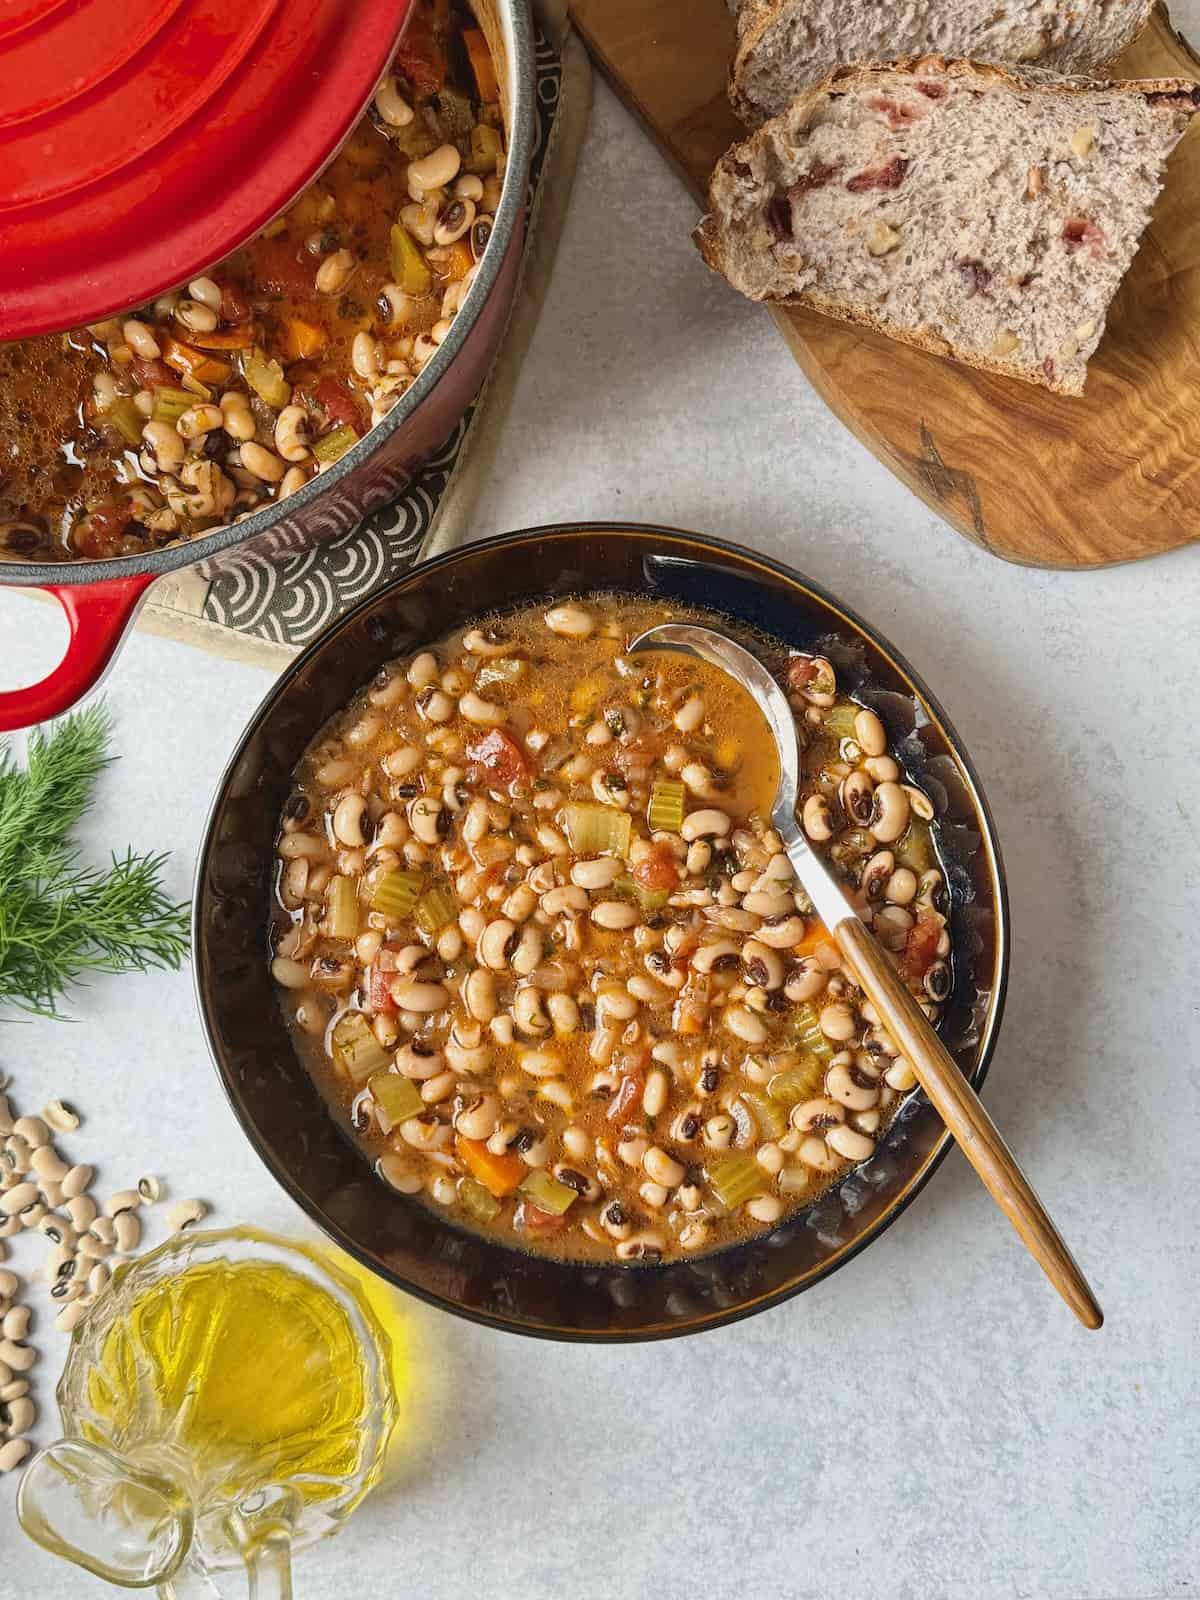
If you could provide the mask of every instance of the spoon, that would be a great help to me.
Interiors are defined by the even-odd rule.
[[[1097,1330],[1103,1323],[1102,1310],[1064,1242],[983,1105],[870,930],[855,913],[837,883],[796,822],[801,758],[793,713],[783,690],[755,655],[715,629],[687,624],[662,624],[642,633],[626,652],[670,651],[697,657],[726,673],[750,693],[766,715],[778,748],[781,775],[771,819],[799,881],[885,1027],[912,1068],[925,1093],[991,1195],[1062,1298],[1086,1327]]]

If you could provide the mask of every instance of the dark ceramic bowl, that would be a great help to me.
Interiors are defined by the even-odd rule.
[[[956,984],[945,1014],[944,1038],[965,1074],[979,1085],[992,1052],[1003,1008],[1009,944],[1004,875],[991,817],[969,760],[937,702],[889,643],[830,596],[783,566],[716,539],[655,527],[581,523],[509,534],[432,561],[361,604],[295,660],[252,719],[220,783],[198,865],[195,901],[195,972],[201,1013],[227,1094],[249,1139],[278,1181],[332,1239],[380,1276],[434,1304],[496,1328],[563,1339],[618,1341],[688,1334],[751,1314],[811,1286],[864,1248],[907,1206],[931,1175],[950,1143],[940,1120],[919,1092],[909,1096],[873,1158],[770,1233],[697,1259],[652,1266],[575,1265],[525,1253],[469,1232],[385,1185],[329,1112],[290,1044],[268,973],[267,938],[276,820],[290,789],[290,774],[313,735],[385,662],[423,646],[482,612],[602,589],[648,594],[720,610],[732,626],[749,625],[804,651],[818,648],[837,664],[841,684],[880,713],[910,774],[936,801],[952,899]]]

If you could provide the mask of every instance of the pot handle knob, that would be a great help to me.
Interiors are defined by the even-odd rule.
[[[43,585],[46,592],[55,596],[67,617],[70,633],[67,650],[60,664],[47,676],[33,685],[0,693],[0,731],[12,731],[44,722],[65,712],[98,685],[115,656],[145,594],[156,575],[140,574],[130,577],[79,585]]]

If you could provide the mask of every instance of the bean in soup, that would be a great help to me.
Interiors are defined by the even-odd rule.
[[[280,824],[272,971],[303,1056],[337,1114],[347,1119],[384,1180],[474,1226],[540,1252],[633,1262],[707,1250],[772,1226],[870,1155],[914,1077],[814,913],[768,820],[779,774],[774,746],[757,705],[715,668],[674,655],[624,656],[629,639],[661,620],[721,621],[623,596],[600,596],[480,622],[385,670],[310,747]],[[802,821],[932,1019],[951,991],[950,944],[926,795],[905,782],[877,714],[840,693],[830,662],[763,644],[764,655],[786,680],[803,748]]]

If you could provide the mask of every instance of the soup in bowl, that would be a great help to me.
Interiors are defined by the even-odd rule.
[[[980,1079],[999,1021],[1007,949],[1003,887],[990,822],[970,769],[937,705],[889,647],[809,584],[745,551],[665,530],[613,527],[510,535],[430,564],[357,609],[295,664],[254,720],[223,783],[198,873],[198,982],[211,1040],[237,1112],[274,1172],[336,1238],[386,1277],[456,1310],[520,1331],[584,1337],[648,1337],[712,1325],[805,1287],[868,1242],[917,1190],[945,1146],[944,1132],[798,886],[768,822],[777,774],[766,723],[737,686],[704,665],[661,654],[628,656],[629,638],[661,620],[707,620],[756,649],[787,685],[805,757],[801,821],[969,1074]]]

